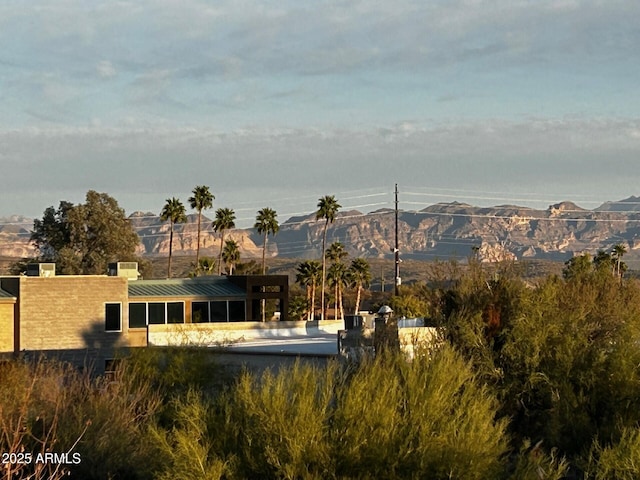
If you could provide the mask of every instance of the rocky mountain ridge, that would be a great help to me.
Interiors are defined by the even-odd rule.
[[[399,211],[398,236],[402,257],[427,260],[468,257],[473,248],[485,262],[508,258],[565,260],[576,254],[608,249],[621,242],[628,250],[629,259],[640,256],[640,197],[631,197],[618,202],[608,202],[593,210],[584,209],[571,202],[560,202],[542,210],[514,205],[479,207],[457,202],[435,204],[418,211]],[[339,212],[334,223],[328,225],[327,242],[341,241],[351,256],[391,258],[395,240],[395,212],[389,208],[367,213],[354,210]],[[315,219],[315,212],[305,216],[293,217],[281,223],[278,235],[268,237],[268,255],[293,258],[320,258],[324,221]],[[169,223],[161,222],[156,214],[136,212],[129,217],[141,240],[139,251],[141,255],[168,255]],[[29,238],[33,220],[18,215],[0,220],[0,256],[29,257],[35,254]],[[176,224],[173,249],[175,256],[195,253],[197,234],[197,215],[189,215],[187,224]],[[235,229],[226,233],[225,239],[233,239],[239,244],[242,258],[260,258],[263,238],[251,229]],[[211,219],[203,215],[202,223],[201,250],[205,255],[217,255],[221,237],[211,229]]]

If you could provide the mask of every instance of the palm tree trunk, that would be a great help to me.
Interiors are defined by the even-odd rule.
[[[321,301],[321,320],[324,320],[324,313],[325,308],[324,304],[325,294],[325,286],[326,266],[325,249],[327,229],[329,220],[327,218],[325,225],[323,234],[322,251],[322,278]]]
[[[265,258],[267,245],[267,233],[265,233],[263,245],[262,262],[262,275],[266,275],[266,262]]]
[[[340,317],[343,321],[344,319],[344,315],[343,298],[342,285],[339,285],[339,301]]]
[[[200,265],[199,264],[199,253],[200,243],[201,223],[201,210],[199,210],[198,213],[198,220],[197,237],[197,241],[196,262],[196,266]]]
[[[315,299],[316,287],[315,280],[312,284],[312,288],[311,292],[312,297],[311,298],[311,320],[315,320]]]
[[[338,317],[338,292],[339,288],[337,283],[336,282],[335,289],[334,309],[334,319],[337,319]]]
[[[220,250],[219,255],[219,268],[218,275],[221,275],[222,267],[222,254],[223,250],[224,234],[224,228],[221,232]]]
[[[357,294],[356,298],[354,315],[358,315],[359,307],[360,303],[361,291],[361,286],[358,282],[357,289]]]
[[[169,254],[168,267],[167,274],[167,278],[171,278],[171,273],[172,253],[173,233],[173,222],[171,222],[170,231],[170,239]]]

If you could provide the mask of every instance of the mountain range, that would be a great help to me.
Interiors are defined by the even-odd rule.
[[[430,260],[467,257],[474,249],[483,261],[493,261],[507,258],[565,260],[576,254],[606,250],[620,243],[626,247],[629,260],[640,259],[640,197],[633,196],[617,202],[607,202],[591,211],[566,200],[542,210],[513,205],[482,207],[456,202],[435,204],[418,211],[398,211],[398,243],[402,258]],[[366,213],[353,210],[339,212],[334,222],[328,226],[327,244],[339,240],[351,256],[386,258],[392,256],[395,243],[395,211],[389,208]],[[268,239],[268,255],[292,258],[320,258],[324,222],[311,215],[292,217],[281,223],[279,232]],[[0,219],[0,257],[34,257],[35,252],[29,240],[33,219],[17,215]],[[137,212],[129,217],[141,240],[139,254],[149,256],[169,254],[169,224],[161,222],[156,214]],[[176,225],[173,249],[175,256],[195,253],[197,233],[197,215],[188,215],[188,223]],[[263,238],[252,229],[234,229],[226,233],[225,239],[234,239],[239,245],[242,259],[257,258],[261,255]],[[217,255],[220,243],[220,236],[212,231],[210,219],[203,215],[201,249],[204,254]]]

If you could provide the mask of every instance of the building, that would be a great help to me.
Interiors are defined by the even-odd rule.
[[[260,304],[263,299],[275,301],[280,311],[280,320],[285,322],[288,303],[288,276],[206,276],[189,279],[137,280],[137,265],[127,262],[110,266],[109,275],[56,275],[54,264],[37,264],[28,270],[27,275],[0,277],[0,355],[53,355],[79,365],[91,363],[99,370],[113,356],[116,349],[153,345],[155,340],[160,344],[181,344],[180,335],[191,343],[208,344],[215,343],[220,337],[213,334],[224,324],[234,323],[235,328],[246,328],[260,320]]]

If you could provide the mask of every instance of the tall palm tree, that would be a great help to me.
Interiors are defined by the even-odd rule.
[[[267,242],[269,233],[276,234],[280,228],[277,219],[277,213],[272,208],[265,207],[257,212],[256,220],[254,227],[259,233],[264,235],[262,259],[262,275],[266,275],[266,254]],[[262,315],[262,321],[266,321],[266,300],[262,299],[261,305]]]
[[[334,318],[338,319],[338,313],[340,313],[340,318],[344,318],[344,313],[342,303],[342,291],[347,279],[347,268],[342,262],[335,262],[328,268],[327,277],[330,286],[334,288],[334,308],[335,314]]]
[[[297,268],[296,279],[297,283],[306,288],[308,307],[308,319],[309,321],[314,319],[315,304],[315,295],[316,287],[321,275],[321,265],[319,261],[315,260],[305,261],[299,264]]]
[[[226,241],[222,253],[222,258],[228,267],[228,271],[229,275],[233,275],[233,271],[236,265],[240,260],[240,252],[239,247],[236,241],[231,239]]]
[[[193,196],[188,199],[190,206],[198,212],[197,244],[196,261],[197,266],[199,263],[199,250],[200,246],[201,224],[202,211],[207,209],[212,208],[215,197],[210,191],[208,186],[201,185],[203,186],[197,186],[192,190]]]
[[[172,248],[174,229],[174,225],[177,223],[185,223],[187,220],[185,208],[181,201],[174,197],[167,200],[160,214],[160,220],[165,221],[170,220],[170,235],[169,256],[167,274],[167,278],[171,278]]]
[[[354,315],[357,315],[359,311],[362,289],[368,287],[371,281],[372,276],[369,263],[364,258],[357,258],[352,261],[348,271],[348,274],[351,285],[356,288],[356,298]]]
[[[334,223],[336,215],[341,206],[337,201],[333,195],[327,195],[320,198],[317,205],[318,209],[316,213],[316,220],[321,219],[325,220],[323,235],[322,250],[322,278],[321,301],[321,320],[324,320],[324,302],[325,288],[326,266],[326,259],[324,254],[325,252],[327,228],[329,223]]]
[[[341,262],[348,254],[345,249],[344,245],[341,242],[337,241],[331,244],[327,249],[325,253],[325,257],[332,262],[332,266],[328,270],[327,275],[330,285],[334,287],[334,301],[335,315],[337,319],[338,306],[343,319],[344,315],[342,305],[342,287],[344,286],[346,279],[346,268]]]
[[[225,230],[235,228],[235,213],[233,209],[225,208],[220,208],[216,210],[215,219],[212,224],[214,232],[221,232],[219,259],[219,267],[218,274],[220,275],[222,271],[222,264],[223,250]]]
[[[616,263],[616,268],[617,276],[621,278],[621,268],[622,258],[627,251],[625,246],[620,243],[614,246],[612,251],[613,257]]]
[[[269,234],[275,235],[279,230],[279,224],[277,220],[277,213],[273,209],[266,207],[257,212],[256,220],[254,227],[258,233],[264,235],[262,261],[262,274],[266,274],[266,266],[265,259],[267,244],[267,238]]]

